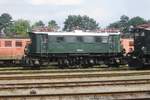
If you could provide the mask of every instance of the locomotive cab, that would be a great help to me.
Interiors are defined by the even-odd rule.
[[[48,38],[48,35],[44,34],[40,34],[38,35],[34,33],[30,32],[29,34],[31,42],[30,40],[30,42],[27,46],[26,44],[25,53],[25,55],[23,59],[23,64],[26,66],[36,66],[34,65],[39,66],[42,64],[41,61],[42,63],[41,59],[38,59],[42,56],[43,57],[47,57],[47,53],[48,41],[47,42]]]

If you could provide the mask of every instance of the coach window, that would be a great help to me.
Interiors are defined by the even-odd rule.
[[[12,41],[5,41],[5,47],[12,47]]]
[[[64,41],[64,37],[57,37],[57,42],[63,42]]]
[[[16,41],[15,46],[18,47],[22,47],[22,42],[20,41]]]
[[[83,37],[79,36],[77,36],[76,39],[78,42],[83,42]]]

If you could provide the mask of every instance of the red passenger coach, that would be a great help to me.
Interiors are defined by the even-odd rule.
[[[10,65],[13,64],[19,64],[24,54],[24,50],[25,46],[31,41],[28,39],[0,39],[0,64]]]

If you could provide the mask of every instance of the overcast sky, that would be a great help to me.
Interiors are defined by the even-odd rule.
[[[87,15],[90,17],[95,19],[100,25],[101,26],[105,26],[114,21],[119,20],[120,16],[124,14],[130,17],[136,16],[140,16],[146,19],[150,19],[150,0],[0,0],[0,14],[5,13],[9,13],[15,20],[21,18],[29,20],[33,23],[34,22],[40,20],[44,21],[45,23],[48,21],[53,19],[56,20],[59,25],[62,26],[64,21],[67,17],[69,15]]]

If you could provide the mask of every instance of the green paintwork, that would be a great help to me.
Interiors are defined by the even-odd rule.
[[[112,35],[108,37],[112,39],[109,39],[108,43],[103,43],[99,42],[95,43],[76,42],[70,43],[64,41],[62,42],[58,42],[50,41],[50,38],[53,36],[49,36],[45,34],[46,35],[42,34],[38,34],[30,33],[30,36],[32,41],[32,45],[33,46],[29,47],[29,52],[32,53],[42,53],[40,54],[45,53],[119,53],[121,52],[120,39],[120,35]],[[48,38],[47,39],[47,40],[46,44],[42,39],[44,37]]]

